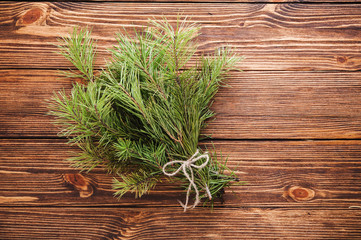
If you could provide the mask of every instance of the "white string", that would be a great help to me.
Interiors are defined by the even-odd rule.
[[[176,160],[166,163],[163,167],[163,173],[168,176],[173,176],[180,172],[183,169],[183,173],[189,181],[190,183],[187,191],[186,200],[184,204],[180,201],[178,199],[178,201],[185,211],[189,208],[194,208],[195,207],[199,204],[199,192],[194,180],[193,168],[201,169],[205,167],[208,163],[209,161],[209,157],[208,152],[206,152],[202,155],[196,157],[199,153],[199,152],[198,148],[194,155],[192,155],[189,159],[184,161],[182,160]],[[196,198],[194,204],[190,207],[188,205],[190,192],[192,188],[192,186],[195,191],[196,195]],[[173,172],[171,173],[166,172],[166,167],[170,165],[177,164],[175,163],[179,163],[181,164],[179,168]],[[199,165],[197,165],[194,163],[203,158],[207,159],[206,160],[203,164]],[[212,198],[211,194],[207,185],[205,189],[209,199],[213,199]],[[187,171],[188,169],[190,173],[190,177]]]

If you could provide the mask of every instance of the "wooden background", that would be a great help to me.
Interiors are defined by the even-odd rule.
[[[351,0],[328,0],[328,4],[317,0],[308,3],[273,1],[261,3],[247,0],[140,1],[65,2],[0,2],[0,239],[245,239],[361,239],[361,6]],[[229,167],[234,168],[241,179],[249,184],[227,188],[223,203],[217,202],[213,211],[200,207],[185,213],[175,200],[184,198],[183,192],[171,184],[162,184],[142,199],[136,199],[129,193],[119,201],[112,197],[111,178],[98,169],[89,174],[79,174],[64,161],[71,149],[56,133],[57,129],[49,123],[44,100],[61,88],[70,89],[71,81],[57,78],[57,69],[67,69],[70,65],[54,52],[57,37],[68,33],[74,25],[91,26],[100,50],[97,66],[101,66],[108,55],[106,49],[115,43],[113,34],[124,27],[129,30],[146,25],[148,18],[164,16],[173,21],[179,13],[192,16],[192,20],[202,23],[201,50],[206,52],[224,45],[235,47],[238,53],[247,59],[238,66],[244,72],[233,72],[228,81],[232,88],[223,88],[217,96],[214,108],[218,115],[205,132],[213,133],[215,147],[229,157]]]

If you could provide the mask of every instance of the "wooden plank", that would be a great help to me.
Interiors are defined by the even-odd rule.
[[[361,176],[361,141],[356,140],[348,141],[216,141],[215,146],[217,151],[228,157],[228,166],[235,170],[241,180],[247,181],[248,185],[240,186],[233,186],[226,190],[222,205],[221,199],[216,199],[216,206],[239,207],[315,207],[323,209],[333,207],[349,207],[361,204],[360,180]],[[173,184],[162,183],[148,195],[140,199],[134,199],[134,194],[127,194],[119,201],[113,198],[111,188],[112,176],[105,174],[100,168],[88,174],[77,174],[76,170],[69,167],[69,163],[64,161],[69,150],[76,150],[65,145],[65,140],[0,140],[0,206],[106,206],[178,206],[177,199],[185,199],[184,192]]]
[[[91,26],[95,37],[98,41],[100,50],[97,66],[102,66],[104,57],[108,56],[105,50],[114,44],[114,33],[125,27],[130,30],[144,26],[149,18],[165,16],[173,23],[178,13],[191,16],[193,21],[201,23],[203,27],[202,35],[199,39],[202,51],[208,52],[221,46],[227,45],[235,48],[237,53],[248,58],[238,66],[245,70],[361,70],[361,58],[359,53],[361,17],[361,8],[355,4],[254,4],[217,4],[183,3],[121,3],[61,2],[48,3],[44,2],[33,2],[29,3],[2,3],[0,9],[0,68],[60,68],[69,67],[68,63],[59,56],[52,52],[56,49],[51,44],[56,42],[56,37],[66,35],[76,23],[81,26]]]
[[[357,3],[360,1],[356,0],[326,0],[328,1],[322,0],[310,0],[306,1],[302,0],[171,0],[173,1],[165,0],[147,0],[147,2],[152,3],[170,3],[168,2],[177,3],[202,3],[206,4],[219,3],[230,3],[234,4],[243,3],[248,3],[252,4],[257,3],[267,3],[271,4],[276,3],[306,3],[304,4],[311,3]],[[137,3],[139,2],[144,3],[144,0],[133,0],[131,1],[127,0],[89,0],[86,2],[102,2],[100,3],[107,2],[130,2]],[[72,2],[72,0],[61,0],[61,2]],[[14,0],[9,0],[6,2],[18,2],[20,1]],[[60,2],[60,0],[55,0],[57,1],[51,1],[54,2]]]
[[[311,209],[264,209],[260,208],[240,209],[216,209],[212,212],[207,209],[191,210],[184,214],[180,208],[153,208],[141,209],[97,208],[0,208],[0,238],[4,240],[13,239],[129,239],[242,239],[358,239],[361,233],[361,210],[345,209],[315,210]]]
[[[222,88],[217,95],[213,108],[217,114],[216,119],[210,123],[205,133],[212,134],[214,138],[232,139],[289,138],[323,139],[348,138],[361,138],[361,111],[360,78],[358,72],[261,72],[235,72],[230,76],[228,83],[232,88]],[[9,137],[29,136],[34,137],[56,137],[57,128],[51,124],[51,117],[46,115],[47,110],[45,100],[51,98],[53,92],[64,88],[68,90],[71,88],[71,80],[59,78],[56,71],[50,70],[0,70],[0,107],[0,137]]]

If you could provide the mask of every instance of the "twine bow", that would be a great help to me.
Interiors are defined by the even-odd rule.
[[[209,161],[209,157],[208,152],[206,152],[200,156],[196,157],[199,153],[199,152],[198,148],[194,155],[192,155],[189,159],[184,161],[182,160],[176,160],[166,163],[163,167],[163,173],[168,176],[173,176],[180,172],[182,170],[184,174],[189,181],[189,186],[187,191],[186,200],[184,204],[180,201],[178,199],[178,201],[185,211],[189,208],[192,208],[196,207],[199,203],[199,192],[197,187],[194,181],[194,177],[193,168],[200,169],[204,168],[208,163]],[[192,188],[192,186],[195,191],[196,195],[196,198],[194,204],[190,207],[188,205],[190,192]],[[181,164],[179,168],[173,172],[172,173],[168,173],[165,169],[170,165],[177,164],[175,163],[179,163]],[[194,163],[203,158],[207,159],[206,160],[203,164],[199,165],[197,165]],[[209,199],[212,199],[212,197],[209,189],[207,185],[205,189]],[[190,174],[189,176],[188,172],[189,170]]]

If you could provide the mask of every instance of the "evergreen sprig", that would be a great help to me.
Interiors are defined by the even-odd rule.
[[[55,116],[56,121],[62,128],[60,135],[69,138],[69,142],[78,146],[82,151],[71,160],[75,167],[89,171],[97,166],[103,166],[110,172],[118,175],[113,184],[117,196],[121,197],[128,191],[135,192],[137,198],[147,193],[160,181],[164,180],[163,167],[166,163],[176,160],[186,160],[196,152],[202,129],[206,126],[206,121],[214,115],[210,108],[214,97],[226,75],[240,59],[227,48],[218,49],[214,55],[196,57],[197,47],[195,39],[199,34],[200,26],[179,20],[174,27],[165,19],[161,21],[150,21],[150,25],[141,32],[136,32],[134,39],[127,33],[118,33],[116,38],[118,43],[110,51],[112,57],[106,67],[98,74],[94,74],[95,43],[89,30],[75,28],[69,37],[60,38],[59,52],[78,69],[66,72],[66,77],[81,78],[83,82],[74,82],[70,95],[62,91],[53,97],[49,104],[50,114]],[[203,169],[194,169],[194,182],[201,193],[200,198],[207,198],[204,189],[208,187],[212,196],[220,196],[223,188],[238,179],[225,165],[219,162],[215,156],[211,156],[209,163]],[[185,174],[181,172],[175,176],[187,190],[189,183]],[[176,170],[179,166],[173,165],[169,171]],[[203,158],[199,162],[204,163]]]

